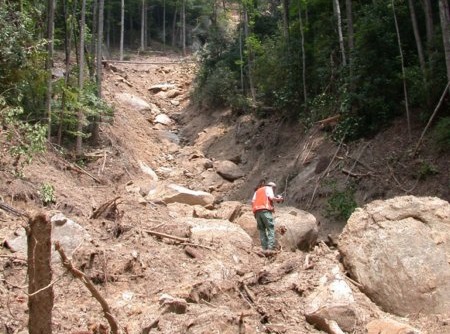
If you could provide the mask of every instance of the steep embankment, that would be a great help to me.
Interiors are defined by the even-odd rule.
[[[196,65],[169,57],[139,59],[140,64],[110,64],[105,70],[105,96],[117,111],[113,122],[101,125],[102,145],[94,150],[87,149],[82,170],[53,150],[36,160],[24,170],[25,179],[12,178],[8,161],[2,160],[0,196],[12,206],[29,212],[58,210],[77,223],[88,233],[72,253],[74,264],[85,272],[108,302],[120,326],[130,333],[199,333],[212,332],[233,333],[320,333],[305,318],[307,305],[312,307],[325,282],[346,282],[346,292],[355,315],[350,324],[354,333],[365,333],[365,324],[374,318],[395,317],[384,313],[371,303],[343,273],[337,272],[339,265],[337,251],[320,242],[310,253],[283,251],[275,257],[262,257],[256,244],[232,221],[237,211],[248,212],[248,200],[257,182],[263,177],[275,180],[287,197],[287,204],[304,208],[311,202],[311,212],[321,213],[327,189],[315,186],[318,179],[335,177],[345,181],[346,177],[359,179],[357,194],[370,194],[365,198],[395,194],[398,190],[387,188],[391,181],[405,186],[398,172],[390,173],[375,168],[385,162],[373,142],[338,147],[326,139],[326,134],[317,130],[306,131],[301,127],[276,118],[260,119],[250,115],[236,117],[229,111],[199,111],[189,105],[189,91]],[[55,303],[53,317],[54,333],[97,333],[106,322],[97,303],[78,280],[72,279],[56,260],[53,264]],[[0,322],[4,331],[26,333],[27,309],[25,253],[14,253],[5,247],[0,250],[0,262],[3,269],[0,293]],[[203,206],[178,203],[166,204],[145,196],[156,193],[171,182],[216,196],[215,206]],[[0,239],[10,242],[23,233],[22,226],[26,221],[0,210]],[[215,163],[223,160],[234,161],[244,175],[231,182],[216,174]],[[420,314],[413,319],[396,319],[409,322],[429,333],[443,332],[446,326]],[[44,209],[39,200],[39,191],[42,184],[54,185],[56,202]],[[404,146],[394,141],[391,158],[400,157]],[[432,162],[441,168],[442,156]],[[421,189],[425,184],[420,181],[414,189]],[[250,215],[249,225],[254,229],[254,221]],[[169,234],[172,239],[158,233]],[[395,162],[405,164],[398,158]]]

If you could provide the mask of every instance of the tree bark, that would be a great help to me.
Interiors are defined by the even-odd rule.
[[[80,28],[79,35],[80,33],[79,41],[78,64],[79,68],[78,77],[78,82],[79,94],[81,95],[83,91],[84,83],[84,58],[85,54],[84,50],[85,44],[85,27],[86,5],[86,0],[82,0],[81,7]],[[82,150],[82,133],[84,121],[84,115],[83,111],[80,107],[77,111],[77,125],[76,148],[76,155],[80,155]]]
[[[174,13],[172,24],[172,47],[175,47],[176,45],[176,26],[178,11],[177,13],[178,7],[176,7]]]
[[[143,51],[145,50],[145,28],[146,30],[145,21],[145,0],[142,0],[141,3],[141,38],[140,42],[141,42],[140,50]]]
[[[394,1],[396,0],[391,0],[392,7],[395,25],[400,56],[402,72],[403,88],[404,91],[405,105],[407,120],[408,137],[410,141],[411,139],[411,132],[410,117],[409,108],[408,95],[406,81],[405,69],[404,62],[403,50],[402,50],[400,33],[395,10],[395,5]]]
[[[40,214],[29,220],[27,228],[28,276],[29,281],[28,292],[31,295],[28,300],[29,316],[29,320],[28,324],[29,334],[52,334],[52,311],[54,300],[54,293],[51,283],[52,279],[51,256],[51,236],[52,226],[50,220],[44,214]]]
[[[306,106],[307,104],[307,96],[306,77],[306,58],[305,49],[304,44],[305,46],[304,30],[302,16],[301,8],[301,4],[299,4],[299,17],[300,33],[301,37],[302,67],[302,76],[303,90],[304,102]]]
[[[352,60],[351,62],[352,55],[354,48],[354,32],[353,23],[352,0],[346,0],[346,8],[347,26],[348,46],[349,63],[351,66]]]
[[[121,0],[121,20],[120,27],[121,25],[120,36],[120,57],[119,57],[121,61],[123,60],[124,42],[124,24],[125,12],[125,8],[124,1],[126,0]]]
[[[413,0],[408,0],[412,25],[417,49],[420,67],[424,78],[426,77],[426,71],[424,54],[423,50],[422,43],[418,27],[416,14],[413,2]]]
[[[439,0],[439,6],[440,18],[442,33],[443,41],[445,56],[447,72],[447,81],[450,82],[450,18],[449,5],[448,0]]]
[[[182,27],[182,48],[183,56],[186,56],[186,0],[182,0],[182,13],[181,17],[182,23],[181,21]]]
[[[104,14],[104,0],[99,0],[98,13],[97,46],[96,69],[97,88],[97,92],[98,98],[102,99],[102,56],[103,36]],[[97,145],[99,141],[99,126],[100,116],[96,114],[94,117],[91,135],[91,138],[93,145]]]
[[[333,0],[334,9],[337,22],[338,35],[340,48],[341,53],[342,57],[342,63],[345,67],[347,64],[345,52],[344,42],[342,30],[342,24],[340,7],[339,0]]]
[[[432,44],[433,37],[434,35],[434,29],[433,14],[432,9],[431,0],[423,0],[425,16],[426,23],[426,27],[427,45],[427,49],[429,49]]]
[[[68,86],[70,71],[70,61],[72,38],[72,26],[71,21],[68,20],[69,16],[68,12],[69,10],[67,1],[63,0],[64,21],[64,38],[65,60],[65,67],[64,84],[66,88]],[[63,90],[60,115],[59,116],[59,121],[57,137],[57,144],[61,145],[66,105],[66,95]],[[73,4],[73,8],[75,7]]]
[[[283,8],[283,34],[285,39],[288,40],[289,40],[289,0],[282,0]]]
[[[47,86],[46,97],[45,101],[48,121],[48,130],[47,137],[50,142],[51,136],[52,114],[51,102],[52,98],[52,73],[53,63],[54,41],[54,22],[55,4],[55,0],[48,0],[47,5],[47,35],[48,43],[47,48],[46,69],[48,77],[47,80]]]
[[[166,0],[163,0],[163,34],[163,50],[165,53],[166,47]]]

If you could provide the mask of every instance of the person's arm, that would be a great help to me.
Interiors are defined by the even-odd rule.
[[[281,202],[285,199],[283,197],[279,195],[277,196],[274,195],[272,187],[266,187],[266,194],[269,199],[270,200],[274,202]]]

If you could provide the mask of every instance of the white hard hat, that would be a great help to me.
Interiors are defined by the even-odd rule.
[[[276,184],[274,182],[270,182],[266,184],[268,185],[266,186],[275,187],[276,187]]]

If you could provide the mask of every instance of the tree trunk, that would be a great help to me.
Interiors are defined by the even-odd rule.
[[[163,50],[165,53],[166,45],[166,2],[167,1],[163,0],[163,33]]]
[[[413,0],[408,0],[409,7],[410,9],[410,13],[416,44],[420,66],[424,79],[426,78],[426,71],[424,54],[421,39],[417,22],[417,19],[413,2]]]
[[[186,0],[182,0],[182,14],[181,16],[182,20],[181,25],[182,23],[182,50],[183,56],[186,56]]]
[[[410,117],[409,108],[408,95],[406,81],[406,80],[403,51],[402,49],[401,42],[400,33],[395,10],[395,6],[394,1],[396,0],[391,0],[392,7],[395,25],[400,56],[402,72],[403,88],[404,92],[405,104],[407,120],[407,124],[408,134],[409,140],[411,140],[411,132]]]
[[[450,83],[450,18],[449,5],[448,0],[439,0],[439,8],[441,25],[444,48],[447,72],[447,79]]]
[[[302,76],[303,90],[304,102],[306,106],[307,104],[307,97],[306,76],[306,58],[305,49],[304,44],[305,46],[304,33],[303,21],[302,19],[301,4],[299,4],[299,23],[300,27],[301,43],[301,48],[302,56],[301,54],[302,60]]]
[[[141,3],[141,36],[140,44],[141,42],[140,50],[143,51],[145,50],[145,11],[145,0],[142,0]]]
[[[97,50],[96,64],[97,82],[97,94],[100,99],[102,98],[102,56],[103,36],[104,14],[104,0],[99,0],[98,15],[98,19]],[[91,134],[91,138],[93,145],[97,145],[99,141],[99,126],[100,118],[99,114],[94,116],[92,131]]]
[[[80,29],[79,33],[80,35],[79,39],[78,66],[79,66],[78,79],[79,94],[81,95],[83,93],[84,79],[84,60],[85,30],[86,2],[86,0],[82,0],[81,6]],[[80,107],[77,111],[77,127],[76,146],[75,150],[77,156],[81,154],[82,148],[82,133],[84,121],[84,115],[83,111]]]
[[[28,302],[29,316],[28,329],[30,334],[52,334],[52,311],[54,300],[54,295],[53,288],[51,284],[52,279],[51,256],[51,237],[52,225],[48,218],[43,214],[39,214],[30,220],[26,229],[27,230],[28,276],[29,283],[28,288],[29,297]]]
[[[69,22],[69,17],[68,10],[69,10],[67,1],[63,0],[64,21],[64,37],[65,59],[65,68],[64,83],[65,87],[69,87],[68,86],[70,71],[70,60],[72,40],[72,25],[70,20]],[[57,137],[57,144],[61,147],[64,119],[65,115],[66,103],[66,95],[63,90],[62,98],[61,107]],[[72,6],[75,7],[75,5]]]
[[[177,14],[178,16],[177,9],[178,9],[176,6],[174,13],[172,24],[172,47],[175,47],[176,45],[176,30]]]
[[[432,9],[431,0],[423,0],[425,16],[426,23],[426,27],[427,45],[427,50],[431,47],[434,34],[434,29],[433,14]]]
[[[253,54],[252,47],[247,42],[249,35],[249,26],[248,11],[246,7],[244,5],[243,19],[244,17],[244,35],[245,37],[246,45],[248,52],[247,60],[248,64],[248,70],[249,86],[252,100],[253,104],[256,104],[256,91],[254,86],[253,77]]]
[[[289,40],[289,0],[282,0],[283,8],[283,37],[287,40]]]
[[[350,66],[352,61],[351,62],[352,55],[354,48],[354,31],[353,27],[352,6],[352,0],[346,0],[346,11],[347,23],[348,43],[348,48],[349,62]]]
[[[342,30],[341,14],[340,9],[339,0],[333,0],[333,5],[335,14],[337,21],[338,34],[340,49],[342,57],[342,63],[345,67],[347,64],[345,52],[344,42]]]
[[[47,134],[49,142],[51,138],[52,112],[51,106],[52,94],[52,73],[53,63],[54,41],[54,22],[55,4],[55,0],[48,0],[47,5],[47,36],[48,43],[47,48],[46,69],[48,77],[47,80],[47,86],[46,97],[45,101],[48,121],[48,132]]]
[[[124,43],[124,26],[125,12],[125,8],[124,1],[126,0],[121,0],[121,20],[120,27],[121,25],[120,36],[120,61],[124,60],[123,59]]]
[[[96,36],[98,32],[98,5],[100,0],[93,0],[92,11],[92,28],[91,35],[92,35],[90,47],[90,51],[91,57],[87,56],[88,65],[90,72],[91,79],[94,81],[96,80],[96,69],[95,62],[94,60],[97,55],[97,45],[96,41],[97,39],[93,36]]]

